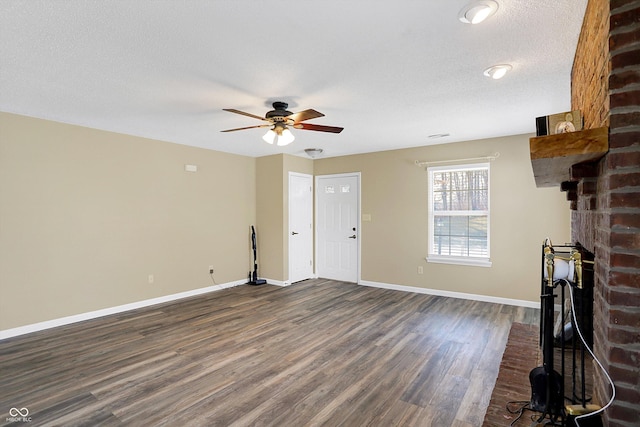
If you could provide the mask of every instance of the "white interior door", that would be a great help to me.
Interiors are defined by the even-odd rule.
[[[289,282],[292,283],[313,277],[313,215],[312,176],[289,172],[289,228],[288,233],[289,249],[288,253],[289,265]]]
[[[359,174],[343,174],[337,175],[318,176],[316,180],[316,197],[317,267],[318,277],[358,283],[359,274]]]

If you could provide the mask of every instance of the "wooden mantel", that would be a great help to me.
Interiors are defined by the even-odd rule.
[[[608,133],[608,126],[594,129],[530,138],[530,154],[534,176],[537,187],[546,187],[559,186],[562,182],[571,181],[571,167],[584,162],[592,162],[601,158],[607,153],[609,148]]]

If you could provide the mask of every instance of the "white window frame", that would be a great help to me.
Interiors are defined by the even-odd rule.
[[[430,263],[437,263],[461,265],[485,267],[491,267],[490,252],[490,163],[481,163],[463,164],[440,166],[431,166],[427,167],[428,182],[428,253],[426,261]],[[450,171],[473,170],[480,169],[487,169],[488,175],[487,201],[488,211],[481,211],[487,218],[487,256],[483,257],[443,255],[434,253],[434,241],[435,213],[433,207],[433,175],[435,172]],[[447,211],[446,215],[455,215],[468,216],[468,211]]]

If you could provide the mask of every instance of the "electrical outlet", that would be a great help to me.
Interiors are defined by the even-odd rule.
[[[423,274],[423,266],[418,266],[417,270],[418,274]]]
[[[149,284],[153,284],[154,282],[154,275],[150,274],[149,276],[148,274],[148,282]]]
[[[211,265],[209,267],[209,274],[213,274],[214,272],[214,267],[215,266]]]

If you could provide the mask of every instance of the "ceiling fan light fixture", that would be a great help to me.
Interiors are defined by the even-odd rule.
[[[458,14],[458,18],[462,23],[477,24],[482,22],[494,14],[495,14],[498,8],[498,3],[492,0],[477,0],[468,4],[463,8],[462,8]]]
[[[263,135],[262,139],[269,144],[273,144],[277,135],[273,129],[270,129]]]
[[[285,146],[289,144],[295,140],[295,137],[283,122],[277,122],[274,126],[265,133],[262,138],[266,142],[270,144],[275,144],[278,146]]]
[[[276,144],[279,146],[285,146],[289,144],[295,140],[294,136],[288,128],[286,128],[280,132],[282,133],[278,135],[276,139]]]
[[[501,78],[505,76],[507,72],[511,70],[512,66],[508,64],[498,64],[500,65],[495,65],[484,70],[483,74],[486,76],[496,80]]]

